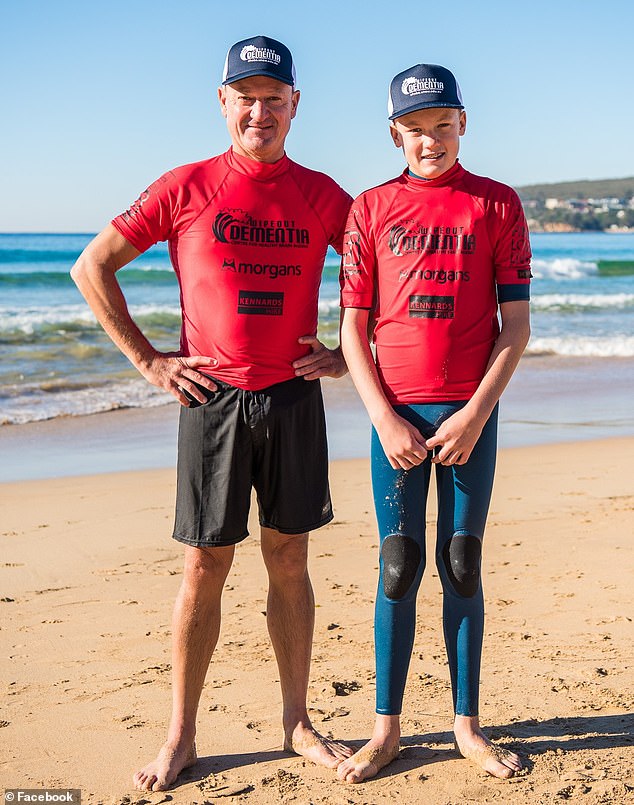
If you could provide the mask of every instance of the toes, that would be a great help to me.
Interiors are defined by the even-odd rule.
[[[349,774],[354,771],[354,767],[344,761],[343,761],[338,765],[337,775],[341,781],[345,782]]]
[[[152,786],[156,778],[154,775],[140,774],[135,786],[138,790],[147,791],[152,790]]]

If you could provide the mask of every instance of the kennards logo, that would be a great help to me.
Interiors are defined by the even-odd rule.
[[[249,245],[305,248],[309,246],[310,238],[308,229],[298,227],[293,219],[288,220],[272,219],[255,219],[247,211],[233,209],[220,211],[216,216],[212,229],[213,233],[217,240],[223,243]]]
[[[416,318],[450,319],[454,319],[454,297],[450,296],[418,295],[411,295],[409,298],[409,318]]]
[[[283,316],[284,293],[280,292],[268,292],[246,291],[242,290],[238,292],[238,306],[237,310],[238,314],[243,314],[275,316]]]

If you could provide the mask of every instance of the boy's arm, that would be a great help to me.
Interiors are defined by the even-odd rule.
[[[407,470],[422,463],[427,454],[424,438],[416,428],[396,413],[384,394],[378,375],[368,340],[369,310],[357,308],[344,308],[341,331],[341,343],[343,352],[349,371],[378,435],[387,458],[393,469],[402,469]]]
[[[514,301],[500,304],[501,330],[493,349],[485,374],[474,395],[464,407],[442,423],[435,435],[426,441],[426,449],[441,448],[433,459],[434,462],[446,465],[466,463],[478,439],[483,428],[511,377],[529,340],[530,332],[529,301]]]
[[[213,391],[217,387],[210,379],[196,371],[196,367],[210,365],[211,359],[198,357],[181,357],[173,353],[161,353],[154,348],[139,329],[130,315],[123,293],[115,275],[117,271],[141,254],[110,223],[85,249],[71,270],[72,277],[99,322],[112,341],[149,382],[172,393],[182,405],[188,406],[188,400],[184,393],[183,388],[201,402],[205,402],[205,396],[193,383],[197,383]]]

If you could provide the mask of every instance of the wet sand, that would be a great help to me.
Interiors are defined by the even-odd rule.
[[[501,401],[499,443],[506,447],[628,436],[634,435],[634,408],[631,401],[634,384],[634,359],[569,359],[544,356],[524,358]],[[156,408],[118,410],[86,416],[68,417],[22,425],[0,425],[0,482],[175,466],[178,417],[178,404],[170,403]],[[322,383],[328,425],[330,457],[335,460],[368,457],[370,421],[348,376],[340,380],[325,379]]]

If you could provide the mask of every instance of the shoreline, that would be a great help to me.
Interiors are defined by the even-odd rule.
[[[499,446],[504,447],[557,443],[634,435],[634,414],[631,403],[631,390],[634,386],[634,359],[620,358],[604,359],[525,356],[500,402]],[[4,460],[0,468],[0,482],[143,469],[175,467],[178,420],[178,404],[171,403],[151,408],[131,408],[75,417],[64,417],[19,425],[0,426],[0,447]],[[322,382],[328,428],[329,454],[332,459],[363,458],[369,456],[370,422],[350,377],[337,380],[325,378]]]

